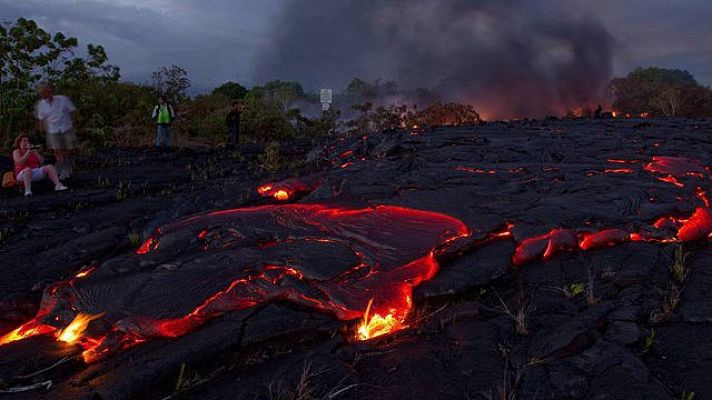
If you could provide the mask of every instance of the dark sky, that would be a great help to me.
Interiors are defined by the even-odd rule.
[[[226,81],[238,81],[247,85],[258,84],[263,74],[257,71],[260,55],[270,47],[273,31],[290,16],[281,13],[286,0],[0,0],[0,21],[7,24],[21,16],[35,20],[46,30],[53,32],[60,31],[78,38],[81,45],[95,43],[105,46],[112,63],[120,66],[123,79],[138,82],[148,82],[152,71],[162,66],[177,64],[187,70],[193,83],[193,92],[206,91]],[[653,66],[687,69],[704,85],[712,85],[712,0],[566,0],[567,7],[589,19],[596,19],[614,39],[613,73],[621,76],[637,66]],[[315,69],[320,60],[314,60]],[[551,1],[541,0],[545,5]]]

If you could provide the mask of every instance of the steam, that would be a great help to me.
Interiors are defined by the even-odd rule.
[[[310,89],[328,88],[343,89],[354,77],[372,81],[379,79],[396,81],[402,89],[428,88],[433,90],[445,100],[467,102],[488,118],[533,117],[560,113],[568,108],[600,101],[611,74],[612,38],[603,26],[573,9],[563,0],[532,1],[515,0],[288,0],[272,34],[269,47],[264,50],[256,70],[256,80],[284,79],[300,81]]]

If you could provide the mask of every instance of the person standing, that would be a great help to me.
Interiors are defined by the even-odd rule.
[[[239,144],[240,118],[242,107],[240,102],[236,101],[232,103],[232,107],[230,111],[227,115],[225,121],[230,134],[230,145],[233,147],[237,147]]]
[[[73,167],[74,151],[77,147],[77,141],[74,123],[76,107],[68,97],[60,95],[54,95],[54,89],[51,84],[45,83],[38,86],[38,93],[41,98],[35,105],[35,117],[37,118],[40,130],[46,133],[48,149],[53,150],[60,179],[65,179],[71,176]]]
[[[160,147],[164,146],[168,147],[172,146],[172,136],[171,125],[175,117],[175,111],[171,104],[169,104],[164,96],[159,96],[159,104],[154,107],[152,114],[152,119],[156,122],[157,126],[156,147]]]

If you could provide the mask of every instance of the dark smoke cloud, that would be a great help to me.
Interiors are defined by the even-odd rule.
[[[262,56],[256,70],[257,80],[283,79],[296,80],[313,89],[325,87],[342,88],[353,78],[394,80],[402,87],[411,89],[422,87],[434,89],[447,100],[470,102],[488,118],[520,117],[559,114],[569,107],[600,102],[611,73],[613,40],[605,28],[596,21],[571,8],[565,0],[537,1],[509,0],[291,0],[286,3],[269,47]]]

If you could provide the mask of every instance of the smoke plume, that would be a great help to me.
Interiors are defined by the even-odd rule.
[[[311,89],[328,88],[343,89],[353,77],[371,81],[379,79],[396,81],[404,89],[426,88],[434,90],[445,100],[471,103],[487,118],[534,117],[561,114],[566,108],[599,102],[610,77],[613,41],[604,27],[596,21],[571,8],[565,0],[528,1],[519,0],[288,0],[256,68],[257,81],[276,79],[298,80]]]

